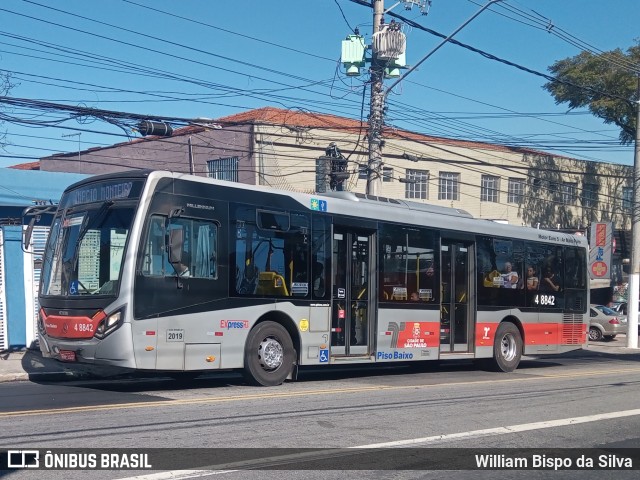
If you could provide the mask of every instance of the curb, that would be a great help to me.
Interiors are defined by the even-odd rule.
[[[13,374],[0,374],[0,383],[10,382],[17,381],[27,381],[30,379],[28,374],[26,373],[15,373]]]

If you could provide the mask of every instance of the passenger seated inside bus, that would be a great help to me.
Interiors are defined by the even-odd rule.
[[[537,276],[536,275],[536,270],[534,266],[530,265],[527,269],[527,275],[526,286],[527,290],[537,290],[539,285],[539,280]]]
[[[561,288],[561,279],[559,275],[554,272],[551,266],[546,266],[543,271],[543,276],[541,280],[539,289],[542,291],[554,292],[558,292]]]
[[[505,272],[501,274],[502,278],[502,288],[517,288],[519,276],[517,272],[513,270],[512,263],[510,262],[505,262],[504,268]]]

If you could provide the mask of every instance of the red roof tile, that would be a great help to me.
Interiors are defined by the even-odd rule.
[[[220,118],[215,121],[221,124],[237,124],[256,123],[288,126],[292,127],[336,129],[342,131],[349,131],[358,133],[367,129],[367,123],[339,116],[294,110],[281,109],[272,107],[264,107]],[[490,150],[513,151],[543,154],[547,153],[524,148],[515,147],[479,142],[452,139],[427,135],[389,127],[384,127],[383,136],[387,138],[395,138],[411,140],[426,144],[434,143],[434,144]]]
[[[220,124],[223,129],[225,125],[261,124],[305,128],[319,128],[359,134],[365,133],[368,126],[366,122],[333,115],[297,110],[282,109],[273,107],[264,107],[215,119],[213,123]],[[547,153],[526,148],[513,147],[488,143],[452,139],[427,135],[389,127],[385,127],[383,131],[383,137],[412,140],[427,145],[431,144],[499,151],[509,151],[526,152],[547,155]],[[84,151],[86,152],[103,150],[135,143],[158,140],[166,137],[149,136],[141,138],[137,138],[105,147],[95,147]],[[173,130],[172,137],[180,136],[202,132],[206,127],[195,125],[190,125]],[[64,157],[79,154],[76,152],[53,154],[48,158]],[[30,169],[20,165],[15,168]]]
[[[37,161],[35,162],[31,162],[19,164],[7,167],[10,168],[20,170],[40,170],[40,163],[41,162]]]

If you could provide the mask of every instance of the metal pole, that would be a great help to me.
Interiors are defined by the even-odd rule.
[[[371,69],[371,89],[370,110],[368,130],[368,149],[369,155],[368,159],[367,192],[368,195],[379,195],[380,185],[380,171],[382,160],[382,140],[383,110],[384,104],[383,93],[384,65],[377,57],[377,53],[374,48],[372,52]],[[383,25],[384,0],[374,0],[373,32],[374,34],[381,30]]]
[[[628,321],[627,344],[627,348],[638,348],[638,321],[640,293],[639,291],[640,283],[640,76],[638,76],[638,81],[636,105],[637,105],[636,122],[636,132],[634,156],[633,191],[632,218],[632,242],[631,269],[629,281],[628,310]]]
[[[192,139],[190,135],[188,138],[188,145],[189,165],[189,172],[190,174],[194,174],[194,162],[193,158]]]

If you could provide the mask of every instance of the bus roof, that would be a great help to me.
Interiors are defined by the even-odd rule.
[[[460,209],[398,199],[367,195],[348,191],[311,194],[277,189],[266,186],[238,183],[182,173],[159,170],[131,170],[110,174],[94,176],[71,185],[68,189],[92,182],[117,178],[148,178],[154,184],[162,178],[168,178],[222,186],[235,189],[261,192],[285,196],[300,204],[301,208],[312,211],[312,201],[325,200],[325,213],[376,220],[439,228],[445,230],[517,239],[525,239],[558,244],[588,246],[586,237],[557,231],[498,223],[492,220],[475,218],[467,212]]]

